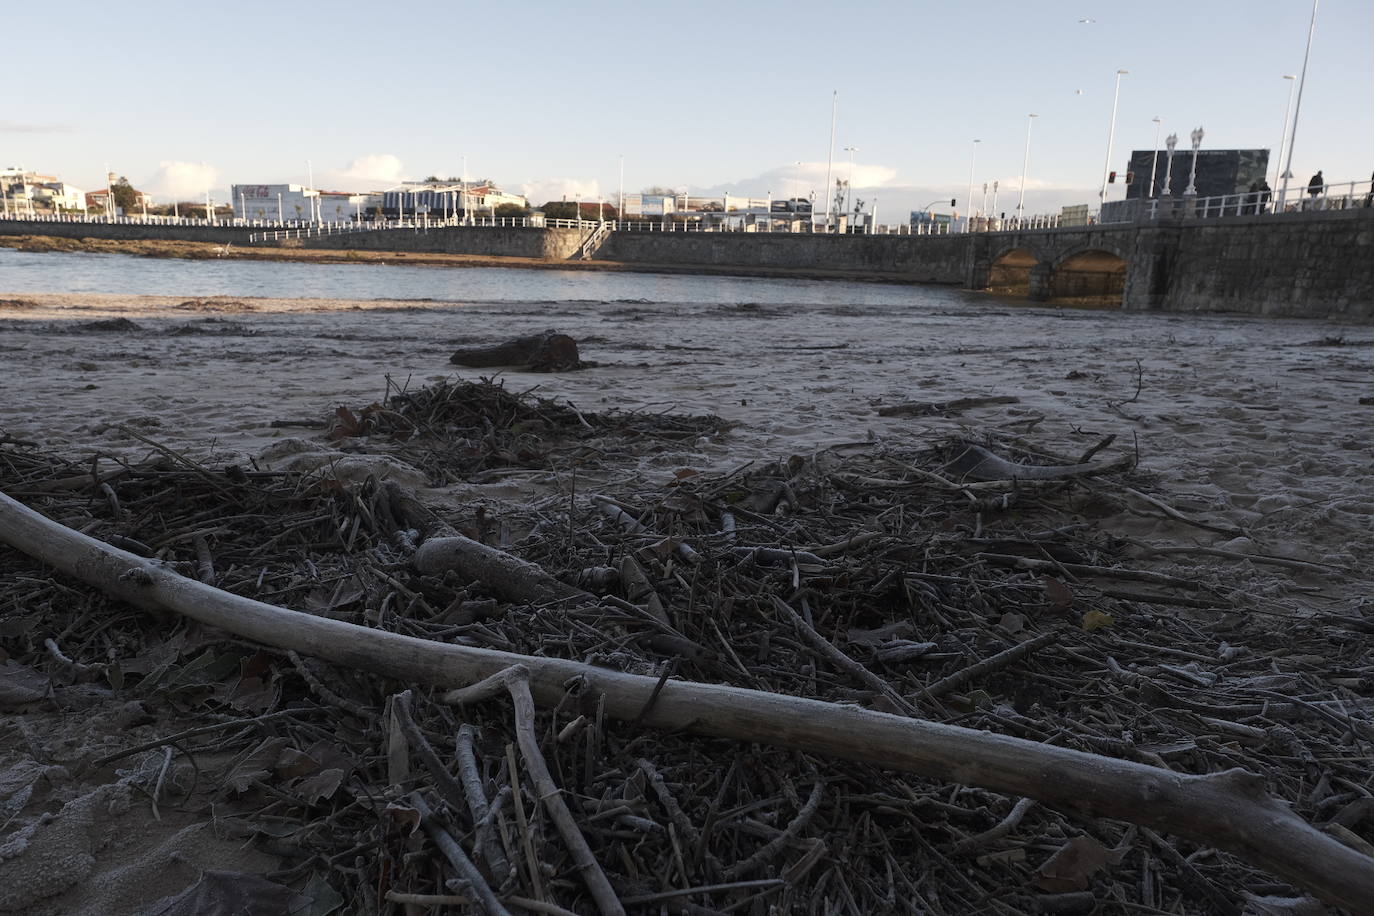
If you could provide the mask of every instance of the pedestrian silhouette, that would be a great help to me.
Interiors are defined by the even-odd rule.
[[[1325,186],[1323,175],[1320,169],[1312,177],[1308,184],[1308,192],[1311,197],[1315,198],[1321,194]]]
[[[1260,195],[1259,202],[1259,213],[1267,212],[1272,192],[1265,179],[1261,179],[1259,186]]]

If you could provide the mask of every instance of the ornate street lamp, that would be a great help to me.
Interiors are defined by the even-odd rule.
[[[1189,179],[1189,181],[1184,193],[1185,196],[1196,196],[1197,192],[1195,187],[1196,169],[1199,149],[1204,136],[1204,129],[1200,126],[1191,132],[1190,136],[1192,144],[1192,149],[1193,153]]]
[[[1174,153],[1178,138],[1176,133],[1171,133],[1166,139],[1165,143],[1168,151],[1168,155],[1166,165],[1166,174],[1161,193],[1161,196],[1171,196],[1171,184],[1172,168]]]

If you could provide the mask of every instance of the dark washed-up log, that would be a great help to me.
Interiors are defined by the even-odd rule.
[[[582,366],[576,342],[572,337],[550,329],[541,333],[517,338],[493,346],[461,348],[452,354],[449,362],[470,368],[521,367],[536,371],[554,372],[578,369]]]
[[[433,642],[300,613],[222,591],[178,575],[157,562],[118,549],[67,528],[0,493],[0,540],[74,577],[139,606],[170,611],[267,645],[308,653],[344,665],[404,681],[447,687],[469,685],[516,664],[526,666],[534,701],[548,707],[561,701],[573,679],[604,695],[607,715],[646,726],[786,747],[1039,800],[1085,817],[1111,817],[1147,826],[1230,851],[1354,913],[1374,914],[1374,860],[1308,825],[1279,800],[1266,794],[1262,777],[1239,769],[1197,776],[1010,737],[842,705],[722,685],[660,680],[565,660]]]

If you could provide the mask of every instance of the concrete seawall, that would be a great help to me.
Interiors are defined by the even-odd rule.
[[[435,227],[424,230],[386,230],[354,232],[301,240],[301,247],[336,250],[394,251],[530,258],[548,260],[565,260],[577,253],[587,233],[570,228]]]
[[[594,258],[630,264],[695,264],[726,267],[848,272],[882,274],[914,282],[965,284],[969,273],[969,248],[964,236],[876,236],[844,237],[831,235],[750,233],[746,234],[619,232],[611,233]]]
[[[1028,272],[1032,299],[1070,294],[1082,283],[1086,255],[1100,271],[1105,258],[1114,260],[1123,309],[1132,310],[1193,311],[1227,310],[1263,315],[1374,319],[1374,207],[1278,215],[940,236],[837,236],[808,234],[611,232],[594,255],[596,261],[639,267],[808,276],[823,275],[959,285],[984,289],[1003,264],[1018,263]],[[425,230],[379,230],[291,240],[279,245],[317,249],[435,253],[561,261],[574,257],[592,229],[460,227],[436,227]],[[58,223],[0,220],[0,235],[38,235],[119,240],[173,239],[246,245],[251,228],[82,223]]]
[[[144,224],[64,222],[54,222],[0,219],[0,236],[44,236],[62,238],[136,241],[149,240],[174,240],[200,242],[246,244],[250,234],[261,230],[246,227],[174,226],[155,223]]]

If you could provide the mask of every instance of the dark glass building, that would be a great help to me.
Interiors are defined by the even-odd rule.
[[[1269,149],[1226,150],[1222,149],[1202,149],[1198,152],[1195,188],[1197,197],[1220,196],[1247,192],[1251,186],[1267,179]],[[1126,190],[1126,199],[1151,197],[1151,165],[1155,155],[1153,150],[1136,150],[1131,153],[1128,167],[1131,179]],[[1193,154],[1191,148],[1175,148],[1170,186],[1171,196],[1182,196],[1188,185]],[[1159,197],[1163,191],[1165,177],[1168,172],[1168,149],[1160,148],[1158,155],[1153,195]]]

